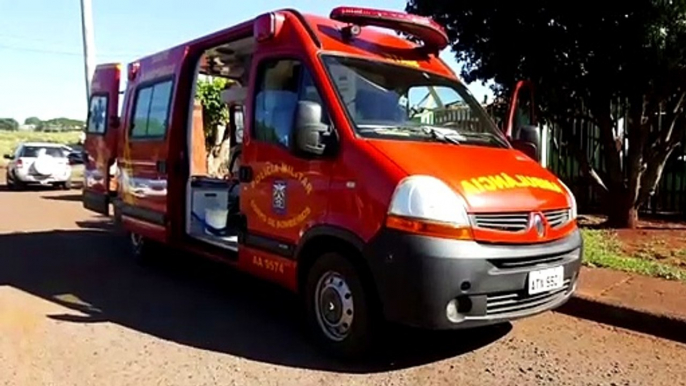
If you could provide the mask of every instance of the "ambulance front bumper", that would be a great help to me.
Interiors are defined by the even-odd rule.
[[[575,291],[583,253],[583,240],[578,230],[562,239],[542,244],[518,245],[500,245],[479,243],[474,241],[453,240],[408,234],[396,230],[384,229],[369,243],[365,254],[369,263],[386,320],[416,327],[434,329],[454,329],[476,327],[501,323],[530,316],[554,309],[565,303]]]

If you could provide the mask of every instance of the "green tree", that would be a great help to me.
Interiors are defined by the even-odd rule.
[[[42,123],[41,119],[38,119],[40,118],[33,116],[35,117],[29,117],[24,120],[24,124],[27,125],[33,125],[37,127]]]
[[[431,17],[446,27],[458,61],[464,63],[462,75],[466,82],[493,80],[499,85],[496,91],[506,96],[517,80],[528,79],[535,83],[541,118],[565,126],[575,118],[589,119],[597,125],[600,132],[604,170],[592,170],[587,159],[580,159],[586,173],[605,193],[610,225],[621,227],[637,226],[638,210],[656,188],[668,156],[680,145],[686,124],[684,104],[686,97],[686,0],[644,0],[632,2],[548,1],[537,0],[526,2],[497,1],[477,2],[442,0],[409,0],[407,11]],[[626,115],[627,128],[622,135],[617,130],[619,119]],[[567,143],[574,145],[573,137]],[[571,129],[564,132],[570,137]]]
[[[85,123],[84,121],[61,117],[58,118],[54,118],[43,122],[42,121],[40,126],[43,131],[76,131],[80,130],[84,127]]]
[[[18,130],[19,124],[15,119],[11,118],[0,118],[0,131],[14,131]]]
[[[203,125],[208,148],[210,148],[216,144],[217,140],[217,127],[228,124],[229,115],[229,111],[227,106],[221,98],[221,92],[229,86],[229,80],[222,78],[214,78],[210,80],[200,79],[197,84],[196,99],[202,104],[203,110]]]
[[[200,79],[197,84],[196,99],[201,103],[203,110],[203,126],[205,135],[206,147],[208,151],[207,162],[208,175],[213,176],[220,176],[225,175],[228,171],[228,165],[230,149],[230,137],[226,127],[229,121],[229,112],[228,107],[221,97],[221,92],[227,88],[233,83],[230,80],[222,78],[211,78],[209,79]]]

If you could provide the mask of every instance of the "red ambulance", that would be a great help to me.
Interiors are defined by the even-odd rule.
[[[354,356],[368,352],[386,321],[430,329],[460,329],[501,323],[547,311],[562,305],[575,290],[584,248],[576,222],[577,206],[571,190],[540,164],[540,134],[533,121],[531,87],[521,82],[513,95],[508,121],[500,128],[437,54],[449,44],[445,30],[430,19],[397,12],[339,6],[326,17],[304,15],[291,8],[270,13],[134,62],[123,68],[118,64],[99,65],[93,80],[86,144],[86,169],[82,204],[92,211],[109,215],[111,206],[118,224],[127,230],[135,257],[153,257],[162,245],[222,261],[301,295],[309,323],[318,340],[335,354]],[[230,86],[220,94],[231,114],[225,137],[232,141],[222,176],[208,172],[205,132],[221,128],[208,127],[196,95],[199,81],[226,77]],[[120,77],[126,77],[126,91],[119,101]]]

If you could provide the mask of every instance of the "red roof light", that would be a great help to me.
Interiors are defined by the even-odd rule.
[[[443,27],[439,24],[429,18],[410,14],[402,12],[390,11],[357,7],[336,7],[330,14],[331,19],[339,21],[363,26],[367,25],[380,27],[406,33],[414,36],[423,41],[425,46],[438,50],[446,48],[449,44],[449,39]]]
[[[283,25],[284,19],[283,15],[272,12],[257,17],[253,26],[253,35],[257,42],[262,42],[271,39],[277,36]]]
[[[140,62],[136,62],[129,65],[128,75],[128,79],[129,81],[133,81],[136,77],[137,76],[140,69]]]

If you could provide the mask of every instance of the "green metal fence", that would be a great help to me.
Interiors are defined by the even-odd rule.
[[[545,165],[565,182],[575,193],[580,209],[589,212],[601,211],[603,204],[597,187],[582,174],[580,165],[577,159],[571,151],[568,141],[577,141],[576,144],[585,154],[593,168],[601,171],[605,170],[600,139],[600,130],[593,122],[581,119],[570,121],[565,130],[571,130],[570,134],[563,132],[563,128],[557,125],[548,126],[546,136],[548,143]],[[661,180],[655,193],[647,205],[642,208],[642,212],[676,214],[686,218],[686,152],[682,145],[674,151],[667,162]],[[450,121],[465,125],[474,124],[474,120],[467,109],[451,108],[443,110],[434,110],[430,117],[423,118],[424,123],[440,123]],[[486,109],[497,121],[502,122],[504,110],[498,109],[491,105]],[[621,111],[614,111],[613,116],[621,116]]]
[[[575,192],[580,208],[586,211],[597,211],[601,209],[602,202],[598,193],[598,188],[582,175],[581,168],[577,159],[570,151],[566,141],[571,139],[579,141],[578,144],[590,161],[594,169],[605,171],[600,142],[600,129],[592,123],[578,120],[571,125],[572,135],[564,135],[561,127],[553,125],[549,129],[549,142],[547,164],[548,168],[561,178]],[[664,170],[662,178],[655,193],[647,205],[642,208],[642,212],[670,214],[675,214],[686,217],[686,154],[683,147],[679,147],[672,154],[668,160]]]

